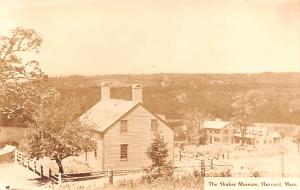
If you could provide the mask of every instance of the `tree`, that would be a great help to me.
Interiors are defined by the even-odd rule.
[[[90,151],[95,149],[96,145],[95,141],[93,139],[92,126],[84,124],[77,119],[73,119],[78,116],[79,110],[79,101],[73,98],[67,99],[60,98],[53,102],[50,106],[44,107],[40,107],[39,109],[33,117],[35,122],[31,123],[26,134],[23,149],[31,156],[38,159],[46,156],[57,163],[60,173],[64,173],[62,162],[63,159],[72,156],[76,156],[84,152]]]
[[[300,152],[300,130],[297,130],[295,135],[294,138],[294,139],[298,146],[298,152]]]
[[[160,177],[168,175],[170,175],[171,172],[172,174],[172,164],[167,160],[168,156],[168,151],[167,144],[164,140],[163,136],[159,135],[161,134],[156,134],[156,135],[153,141],[146,150],[146,154],[149,159],[151,159],[152,163],[149,169],[147,169],[147,173],[149,173],[151,177],[157,178]]]
[[[241,136],[241,145],[245,145],[244,144],[246,140],[246,135],[247,127],[251,126],[252,125],[251,118],[254,114],[256,109],[260,106],[261,106],[264,101],[264,99],[259,92],[255,91],[250,91],[246,93],[238,96],[234,97],[234,102],[231,106],[233,110],[232,119],[233,126],[234,126],[240,130]]]
[[[209,118],[209,116],[198,109],[196,108],[192,109],[191,108],[185,116],[186,133],[188,141],[192,140],[196,140],[198,143],[198,145],[203,145],[207,143],[207,134],[204,128],[203,127],[204,122]]]
[[[47,80],[47,75],[44,74],[40,68],[39,63],[33,56],[38,53],[42,40],[40,36],[35,31],[31,29],[16,28],[9,36],[0,36],[0,109],[1,117],[4,123],[10,125],[15,122],[23,124],[27,121],[31,121],[31,115],[38,105],[48,102],[56,93],[54,89],[49,87]]]

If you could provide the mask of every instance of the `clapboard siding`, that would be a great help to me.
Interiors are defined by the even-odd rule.
[[[221,129],[207,129],[208,133],[209,133],[208,140],[209,143],[217,143],[215,144],[222,143],[230,143],[230,144],[234,143],[233,140],[234,135],[234,131],[235,127],[234,128],[232,124],[228,124],[228,125]],[[214,138],[219,138],[220,141],[215,141]],[[210,137],[212,140],[212,142],[210,142]],[[218,131],[218,133],[213,132],[215,131]],[[227,129],[227,134],[226,132]]]
[[[156,119],[156,117],[140,105],[133,110],[121,118],[126,119],[128,123],[127,134],[120,134],[120,121],[116,122],[113,126],[109,128],[103,136],[104,155],[103,165],[103,169],[139,169],[150,165],[151,161],[147,159],[145,152],[146,149],[152,141],[153,134],[151,132],[151,119]],[[173,131],[161,121],[158,119],[159,125],[159,129],[164,137],[168,144],[169,154],[169,160],[173,161]],[[120,144],[128,144],[128,159],[125,161],[120,161]]]

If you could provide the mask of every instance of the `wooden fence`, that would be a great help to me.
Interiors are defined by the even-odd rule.
[[[62,182],[62,177],[60,173],[53,175],[51,168],[47,168],[40,164],[34,159],[31,158],[27,155],[17,150],[15,150],[15,162],[27,168],[33,172],[37,174],[42,178],[47,178],[54,182],[58,184]],[[49,171],[46,171],[47,170]]]
[[[79,173],[69,173],[59,174],[61,173],[54,174],[51,168],[47,168],[39,163],[34,159],[31,158],[27,155],[15,149],[15,162],[25,167],[39,175],[42,178],[47,178],[56,184],[60,184],[64,182],[70,182],[88,180],[103,178],[107,178],[109,183],[113,183],[114,176],[125,176],[131,174],[141,174],[143,170],[108,170],[95,172]],[[185,166],[175,167],[175,171],[191,170],[192,169],[200,170],[201,175],[204,176],[210,172],[215,170],[216,168],[225,167],[232,168],[232,165],[211,159],[209,160],[201,160],[201,166]],[[196,159],[197,161],[197,156]]]
[[[62,174],[58,173],[54,175],[51,169],[52,168],[47,168],[41,164],[39,164],[36,160],[31,158],[27,155],[17,150],[15,152],[15,162],[25,167],[39,175],[42,178],[47,178],[57,184],[61,184],[63,182],[70,182],[87,180],[103,178],[108,178],[108,183],[113,183],[113,177],[116,176],[124,176],[129,174],[138,173],[142,171],[143,170],[109,170],[93,172],[79,173],[66,173]]]

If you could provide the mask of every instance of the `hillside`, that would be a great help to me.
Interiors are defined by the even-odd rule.
[[[71,96],[84,97],[85,101],[82,107],[83,112],[100,100],[100,85],[102,81],[110,81],[114,87],[111,91],[111,97],[116,98],[131,99],[131,93],[130,85],[134,83],[140,83],[144,85],[144,104],[150,109],[157,113],[164,114],[171,119],[180,119],[184,117],[184,113],[189,109],[193,107],[197,107],[214,116],[226,120],[230,119],[231,115],[231,110],[232,98],[238,94],[252,90],[257,90],[262,92],[267,101],[265,106],[259,110],[252,119],[256,122],[287,123],[291,123],[300,124],[300,73],[260,73],[258,74],[169,74],[125,75],[80,76],[54,77],[50,78],[51,83],[64,96]]]

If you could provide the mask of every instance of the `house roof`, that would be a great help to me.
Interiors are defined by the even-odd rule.
[[[205,121],[203,125],[203,128],[210,129],[221,129],[225,127],[229,124],[231,123],[229,121],[215,120],[213,121]]]
[[[139,102],[122,100],[123,99],[111,99],[104,101],[100,101],[82,115],[80,116],[79,120],[84,123],[91,125],[96,131],[103,132],[103,133],[108,129],[116,122],[132,110],[139,105],[140,105],[149,112],[155,117],[164,123],[169,127],[163,117],[160,115],[155,114],[151,112],[140,103]]]
[[[271,136],[274,138],[281,138],[282,137],[279,132],[273,131],[275,132],[272,132]]]
[[[0,149],[0,155],[6,154],[11,152],[15,150],[17,148],[14,146],[8,145],[7,144],[4,148]]]
[[[109,99],[111,100],[104,101],[100,101],[80,117],[80,121],[91,125],[95,128],[95,130],[102,132],[108,128],[114,123],[118,120],[129,111],[139,104],[138,102],[128,101],[123,100],[119,99]]]

